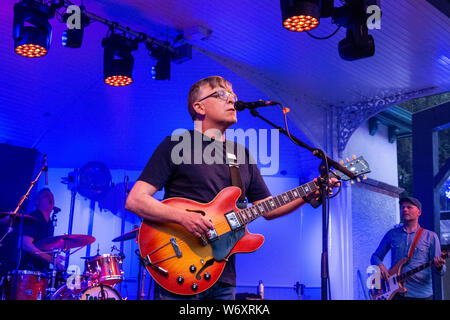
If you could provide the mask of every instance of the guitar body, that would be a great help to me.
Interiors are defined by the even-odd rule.
[[[372,300],[390,300],[398,293],[403,293],[408,290],[402,286],[401,281],[398,281],[397,277],[401,275],[402,270],[403,266],[409,262],[409,258],[403,258],[392,268],[388,271],[389,277],[387,281],[381,279],[381,289],[379,290],[374,289],[373,293],[371,291]]]
[[[254,252],[264,243],[264,236],[249,233],[246,225],[232,231],[225,214],[232,212],[238,212],[236,202],[241,192],[238,187],[229,187],[224,189],[209,203],[202,203],[182,198],[172,198],[164,200],[163,204],[186,210],[186,214],[202,214],[214,224],[216,236],[209,239],[205,237],[201,239],[193,235],[180,225],[173,223],[155,223],[148,221],[143,221],[140,227],[138,241],[141,256],[149,262],[146,267],[156,282],[168,291],[182,295],[188,295],[200,293],[211,287],[219,278],[222,273],[228,258],[235,253]]]

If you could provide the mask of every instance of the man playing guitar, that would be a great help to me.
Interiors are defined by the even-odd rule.
[[[224,150],[219,158],[223,160],[229,155],[224,131],[237,122],[236,111],[234,107],[237,98],[233,91],[231,83],[219,76],[211,76],[197,82],[191,87],[188,97],[188,110],[194,122],[194,129],[179,135],[175,141],[171,135],[158,146],[131,191],[126,202],[126,209],[153,223],[180,225],[192,235],[203,240],[215,226],[199,209],[192,212],[168,205],[155,199],[153,194],[164,187],[165,192],[164,199],[181,197],[204,203],[210,203],[219,192],[230,185],[230,169],[227,163],[212,163],[203,159],[207,147],[215,146],[214,150]],[[224,269],[217,282],[210,288],[203,292],[195,293],[197,289],[194,283],[187,295],[180,295],[155,284],[154,299],[212,299],[233,300],[235,296],[236,275],[234,254],[225,259],[226,263]],[[246,147],[244,151],[245,156],[244,163],[239,163],[239,171],[242,178],[242,188],[249,202],[256,204],[272,197],[256,165],[250,163],[251,157]],[[199,138],[201,147],[197,150],[194,142],[191,152],[184,151],[183,159],[190,159],[191,162],[176,163],[173,150],[180,138],[187,137],[192,141]],[[309,200],[300,198],[264,215],[265,219],[273,219],[292,212]],[[187,278],[179,276],[176,281],[181,285]],[[176,243],[172,243],[173,247],[181,256]],[[165,272],[163,268],[151,265],[160,271]],[[232,148],[240,147],[231,141]],[[200,158],[201,163],[194,162]],[[200,272],[196,269],[192,273]],[[177,260],[170,257],[166,259]],[[202,262],[206,268],[207,263]],[[318,194],[312,194],[313,198]],[[187,255],[183,252],[183,258]]]
[[[433,299],[432,273],[441,276],[444,274],[446,261],[441,255],[441,249],[438,236],[432,231],[421,228],[418,222],[421,213],[422,206],[418,199],[412,197],[400,198],[401,215],[404,224],[398,227],[392,229],[386,233],[378,247],[371,257],[371,264],[379,266],[382,279],[386,280],[392,276],[393,272],[388,271],[382,262],[386,254],[391,250],[391,260],[392,266],[397,265],[405,258],[409,256],[407,262],[401,266],[402,273],[406,273],[411,270],[411,275],[402,284],[401,291],[393,296],[386,297],[388,299],[401,300],[424,299],[429,300]],[[431,262],[432,268],[423,268],[429,260]],[[419,268],[420,272],[414,271]],[[412,246],[414,250],[410,250]]]

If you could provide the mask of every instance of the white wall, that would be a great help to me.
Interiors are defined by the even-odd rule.
[[[399,213],[398,198],[369,190],[358,183],[348,188],[350,200],[346,210],[352,213],[347,221],[351,248],[347,249],[351,260],[348,270],[348,275],[351,279],[350,289],[347,299],[365,299],[364,293],[367,276],[367,268],[370,264],[370,257],[377,247],[385,233],[395,225],[399,223]],[[396,142],[390,143],[388,139],[388,127],[380,125],[375,135],[371,136],[365,122],[351,137],[343,154],[349,156],[353,154],[357,156],[362,155],[369,163],[371,171],[366,177],[398,187],[397,148]],[[390,252],[384,260],[386,266],[390,266]],[[361,280],[358,275],[358,271],[361,275]]]

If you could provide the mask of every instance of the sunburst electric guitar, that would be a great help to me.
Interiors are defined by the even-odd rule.
[[[232,254],[256,251],[264,243],[264,236],[257,234],[252,234],[247,231],[247,224],[261,216],[295,200],[315,192],[319,187],[313,181],[261,202],[256,205],[240,210],[235,206],[241,192],[239,188],[234,186],[225,188],[209,203],[201,203],[183,198],[171,198],[163,200],[164,204],[185,210],[191,214],[202,214],[212,222],[215,229],[210,231],[201,238],[195,237],[179,224],[171,223],[156,223],[144,220],[140,227],[138,240],[141,259],[155,281],[165,289],[176,294],[187,295],[199,293],[208,289],[219,279],[227,260]],[[344,166],[357,176],[370,172],[368,163],[360,157],[349,162]],[[333,172],[342,180],[350,180],[347,176],[340,172]]]

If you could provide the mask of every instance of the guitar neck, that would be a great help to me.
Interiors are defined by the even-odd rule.
[[[285,205],[296,200],[304,197],[318,190],[318,187],[314,181],[305,184],[291,190],[285,192],[277,196],[270,198],[250,207],[243,209],[236,213],[236,215],[241,225],[246,224],[267,213],[274,211],[280,207]]]
[[[399,281],[403,281],[414,274],[423,270],[433,265],[433,260],[431,260],[419,266],[404,273],[397,277],[398,282]],[[448,253],[447,252],[441,255],[441,257],[445,259],[449,258],[448,257]]]
[[[433,261],[430,261],[426,263],[419,266],[404,273],[397,277],[398,281],[404,281],[408,278],[414,274],[423,270],[429,267],[433,264]]]

